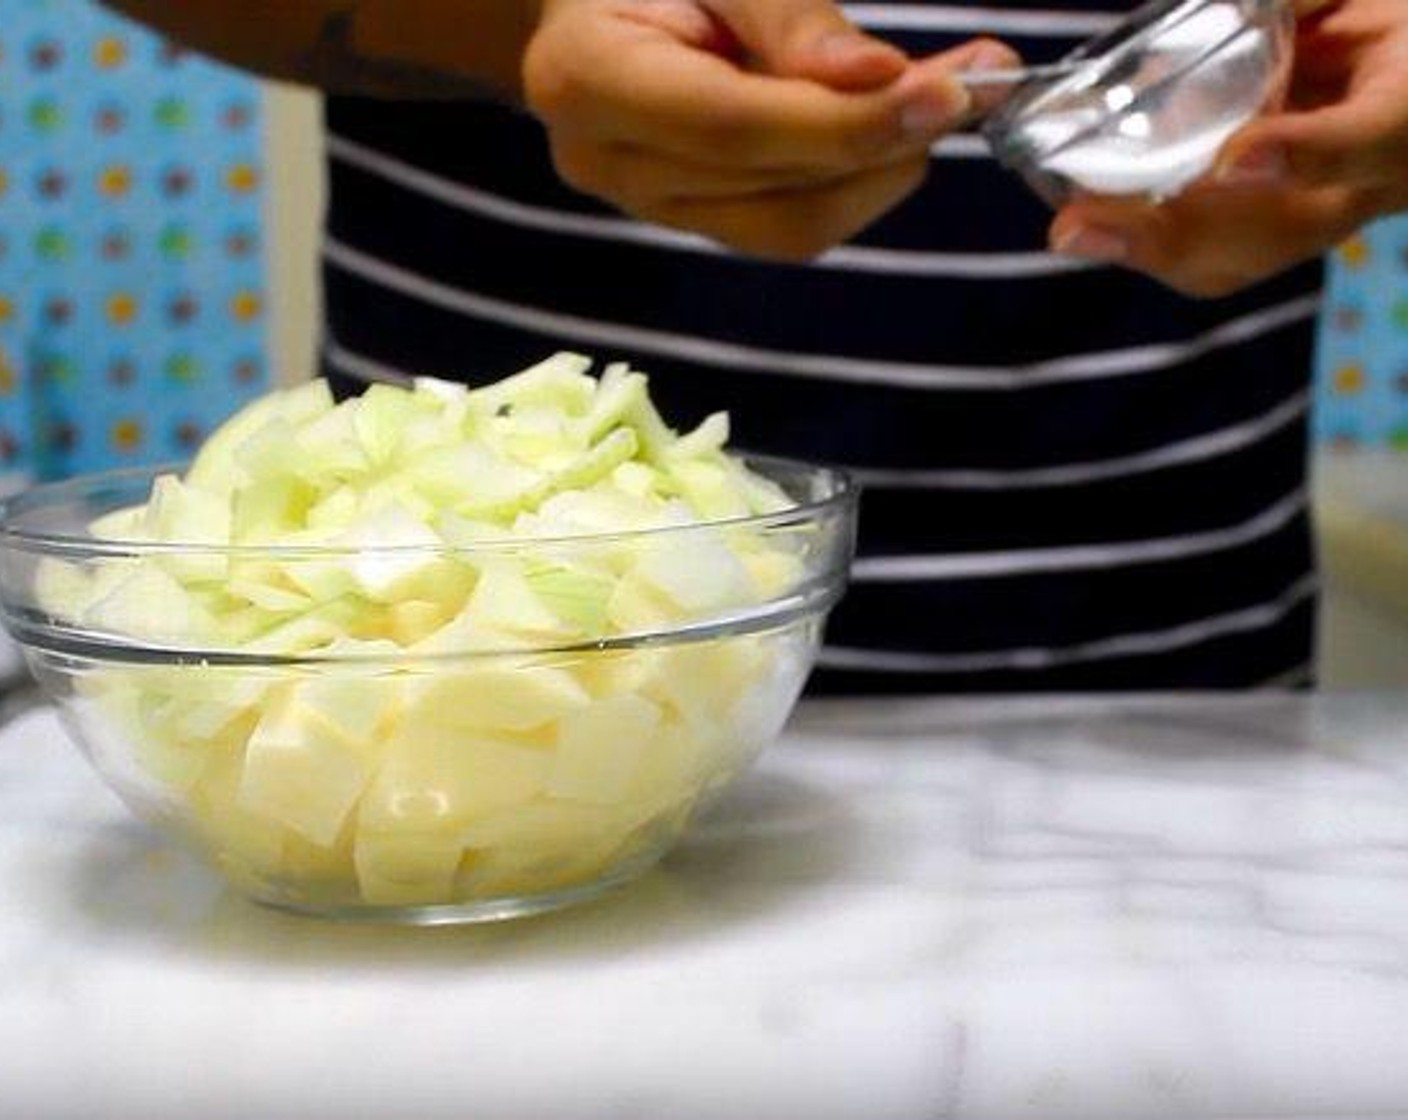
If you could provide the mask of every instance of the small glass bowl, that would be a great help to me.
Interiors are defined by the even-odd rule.
[[[1172,197],[1212,168],[1221,145],[1253,116],[1280,105],[1288,85],[1294,40],[1294,14],[1290,0],[1153,0],[1061,60],[1057,75],[1026,82],[987,121],[983,130],[998,161],[1021,176],[1041,198],[1057,209],[1079,194],[1140,196],[1156,201]]]
[[[97,517],[145,502],[158,470],[118,471],[37,487],[0,504],[0,608],[43,690],[96,770],[137,815],[188,844],[258,902],[318,916],[425,924],[492,920],[534,913],[588,898],[652,866],[676,841],[699,806],[736,778],[780,731],[814,662],[823,618],[844,590],[854,535],[856,491],[839,471],[778,460],[749,461],[798,503],[778,513],[623,533],[536,540],[488,540],[467,546],[362,548],[187,545],[94,539],[87,528]],[[508,645],[481,627],[434,619],[434,592],[456,584],[484,592],[487,607],[521,619],[532,613],[508,593],[522,572],[549,573],[544,593],[573,594],[553,573],[591,572],[618,596],[590,638],[522,637]],[[317,607],[233,638],[231,630],[277,602],[278,586],[326,590]],[[400,589],[369,603],[341,585],[351,565]],[[193,603],[186,588],[206,587],[211,608]],[[662,585],[677,601],[659,606]]]

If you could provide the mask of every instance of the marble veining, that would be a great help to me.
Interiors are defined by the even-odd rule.
[[[269,912],[237,899],[203,868],[128,817],[64,739],[51,712],[30,712],[0,732],[0,1117],[468,1117],[510,1120],[1029,1117],[1408,1117],[1408,697],[1362,695],[813,703],[801,709],[786,737],[660,869],[623,891],[577,910],[491,927],[423,930],[338,926]]]

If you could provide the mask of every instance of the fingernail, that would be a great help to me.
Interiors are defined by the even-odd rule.
[[[839,90],[876,90],[896,80],[906,68],[907,58],[897,49],[852,29],[828,32],[810,41],[808,47],[797,56],[802,72]]]
[[[1123,261],[1128,255],[1128,241],[1121,235],[1109,230],[1091,226],[1076,226],[1061,236],[1053,245],[1053,250],[1060,254],[1099,262],[1116,263]]]
[[[965,70],[982,71],[1003,70],[1015,65],[1013,55],[1010,51],[994,43],[982,43],[965,65]]]
[[[1258,147],[1245,152],[1232,163],[1219,169],[1216,175],[1218,182],[1237,185],[1269,185],[1283,181],[1288,175],[1289,166],[1285,152],[1278,147]]]
[[[875,48],[875,43],[856,33],[847,31],[834,31],[826,34],[816,41],[814,48],[819,56],[834,62],[843,62],[864,52]]]
[[[931,138],[936,137],[954,126],[968,109],[971,99],[966,90],[956,86],[946,90],[926,86],[913,96],[901,111],[900,122],[905,135],[916,138]]]

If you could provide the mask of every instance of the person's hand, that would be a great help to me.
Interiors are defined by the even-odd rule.
[[[1285,111],[1257,119],[1227,141],[1214,173],[1176,198],[1159,206],[1109,198],[1081,198],[1059,212],[1051,227],[1050,244],[1056,252],[1127,265],[1190,295],[1215,296],[1235,291],[1331,248],[1374,217],[1408,208],[1408,0],[1316,0],[1313,13],[1303,4],[1290,97]]]
[[[1016,55],[998,44],[982,40],[918,63],[853,27],[831,0],[543,0],[541,18],[523,59],[524,94],[529,108],[546,126],[556,169],[566,182],[640,218],[702,234],[747,252],[786,259],[807,259],[852,236],[907,196],[924,178],[930,145],[971,113],[970,95],[949,74],[957,68],[1011,66]]]

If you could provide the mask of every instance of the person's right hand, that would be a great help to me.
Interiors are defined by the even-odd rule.
[[[917,63],[853,27],[831,0],[543,0],[540,21],[524,55],[524,99],[547,129],[556,168],[565,181],[642,219],[702,234],[746,252],[784,259],[806,259],[848,239],[902,200],[924,179],[931,144],[964,120],[974,107],[952,70],[1014,66],[1017,56],[1000,44],[984,39]]]

